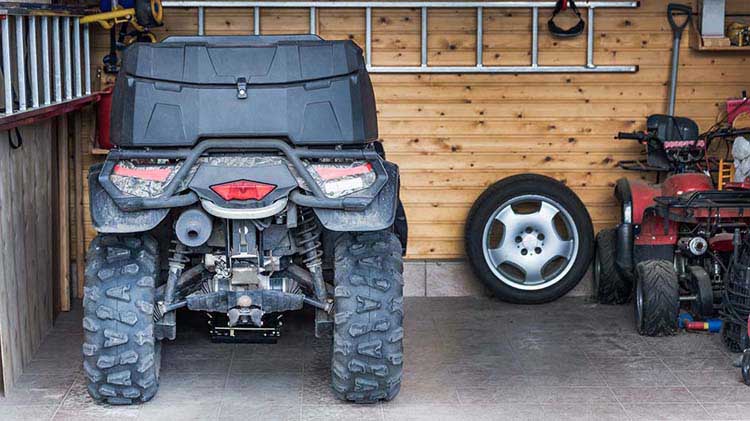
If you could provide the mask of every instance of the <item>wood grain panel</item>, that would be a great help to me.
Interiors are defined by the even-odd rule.
[[[44,336],[52,328],[53,305],[53,266],[56,262],[52,257],[53,208],[50,204],[51,190],[55,185],[52,172],[53,149],[51,122],[47,121],[36,125],[23,127],[20,131],[24,141],[22,148],[11,149],[8,142],[0,142],[0,236],[0,366],[2,370],[0,390],[9,391],[21,375],[24,367],[30,363]],[[6,140],[7,132],[0,132],[0,137]]]
[[[639,10],[596,10],[595,63],[641,66],[636,74],[404,75],[372,74],[378,105],[380,135],[390,159],[399,164],[402,171],[402,195],[410,221],[409,258],[454,258],[463,256],[463,221],[473,200],[489,185],[504,177],[527,171],[549,175],[570,185],[587,205],[597,228],[616,223],[617,216],[611,189],[620,176],[647,179],[651,176],[618,171],[616,161],[643,156],[639,144],[612,139],[616,132],[642,129],[647,115],[665,112],[672,37],[665,15],[667,0],[643,1]],[[748,88],[747,54],[696,53],[682,42],[677,112],[695,119],[704,130],[715,122],[725,100]],[[406,65],[419,63],[419,34],[420,10],[414,9],[373,10],[373,60],[375,65]],[[527,65],[530,61],[530,12],[518,9],[484,10],[484,61],[486,65]],[[474,65],[476,18],[472,10],[431,10],[428,20],[430,30],[428,58],[431,64]],[[324,9],[318,13],[318,32],[326,38],[364,42],[364,14],[362,10]],[[577,65],[585,62],[585,36],[566,41],[550,37],[545,29],[548,10],[540,13],[540,64]],[[206,34],[249,34],[254,21],[251,10],[231,9],[206,10]],[[263,33],[306,33],[309,22],[307,10],[265,9],[260,20]],[[198,17],[195,10],[167,9],[165,26],[155,31],[160,37],[177,34],[196,34]],[[100,31],[94,35],[93,48],[97,55],[107,54],[106,34]],[[750,2],[730,0],[726,8],[733,13],[750,13]],[[94,232],[86,220],[87,241]],[[99,158],[85,157],[85,166]]]

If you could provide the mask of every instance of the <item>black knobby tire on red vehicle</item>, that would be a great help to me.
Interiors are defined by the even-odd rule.
[[[84,331],[84,342],[82,347],[84,359],[83,366],[89,394],[95,401],[112,404],[128,404],[148,401],[154,396],[158,388],[161,354],[160,342],[154,338],[154,310],[155,288],[159,268],[157,242],[149,235],[112,235],[100,234],[92,241],[87,258],[85,275],[83,327]]]
[[[594,295],[597,301],[601,304],[625,304],[631,299],[633,291],[633,286],[631,281],[621,275],[618,270],[615,262],[616,254],[616,230],[611,228],[600,230],[596,237],[596,249],[594,261],[593,275],[594,279]]]
[[[680,303],[679,298],[679,284],[677,275],[672,261],[659,259],[640,262],[636,267],[636,288],[634,301],[636,328],[641,335],[650,336],[666,336],[673,335],[677,332]]]
[[[334,393],[339,399],[361,403],[369,403],[392,399],[400,392],[403,364],[403,266],[401,245],[396,235],[388,230],[367,233],[343,234],[336,240],[334,269],[335,283],[335,305],[332,368],[332,385]]]
[[[590,217],[585,207],[575,193],[559,181],[545,176],[533,174],[522,174],[501,180],[489,187],[475,202],[469,214],[465,229],[465,239],[467,255],[477,277],[500,299],[508,302],[529,304],[549,302],[562,296],[576,286],[587,271],[593,255],[594,243],[593,229]]]

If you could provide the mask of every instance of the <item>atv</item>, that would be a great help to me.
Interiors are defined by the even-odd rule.
[[[705,319],[721,309],[727,271],[739,246],[749,234],[750,220],[750,184],[727,182],[721,173],[716,181],[712,173],[725,165],[707,156],[707,150],[713,139],[730,139],[747,132],[720,126],[700,135],[696,122],[687,118],[664,115],[648,116],[646,132],[620,133],[616,138],[637,140],[646,147],[647,160],[623,161],[618,164],[622,169],[656,173],[656,184],[650,184],[642,180],[623,178],[616,182],[615,195],[621,206],[621,222],[616,229],[606,229],[598,233],[594,267],[595,294],[601,304],[622,304],[634,298],[636,328],[640,334],[650,336],[672,335],[677,331],[680,308],[684,307],[699,319]]]
[[[403,257],[407,238],[406,219],[399,199],[399,167],[387,161],[378,137],[374,93],[359,46],[350,41],[327,41],[312,35],[295,36],[230,36],[170,37],[159,43],[135,43],[125,50],[114,89],[111,122],[113,147],[104,163],[90,168],[90,212],[97,234],[89,249],[85,274],[83,366],[90,396],[100,403],[123,404],[146,402],[158,391],[162,341],[176,339],[177,310],[205,313],[211,338],[218,342],[275,342],[281,334],[281,320],[285,312],[314,308],[316,337],[332,337],[332,392],[342,400],[366,403],[393,399],[400,391],[403,356]]]

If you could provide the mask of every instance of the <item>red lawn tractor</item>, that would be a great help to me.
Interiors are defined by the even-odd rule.
[[[665,115],[648,116],[646,132],[620,133],[616,138],[636,140],[646,146],[647,160],[619,162],[620,167],[628,170],[652,172],[656,174],[656,184],[624,178],[616,182],[615,195],[621,205],[621,223],[614,229],[605,229],[597,234],[597,247],[594,266],[594,290],[599,303],[622,304],[634,298],[636,328],[640,334],[650,336],[672,335],[677,331],[680,308],[684,308],[701,320],[711,316],[721,309],[725,275],[738,247],[747,236],[750,224],[750,184],[730,182],[730,166],[708,157],[706,152],[712,140],[723,139],[728,141],[749,131],[722,127],[700,134],[697,124],[690,119]]]

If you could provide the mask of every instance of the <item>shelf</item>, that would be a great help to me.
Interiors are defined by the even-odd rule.
[[[750,46],[734,46],[730,45],[714,46],[706,46],[704,39],[700,36],[700,32],[693,21],[690,28],[689,44],[692,49],[697,51],[714,52],[750,52]]]
[[[98,148],[92,148],[91,150],[91,154],[94,155],[106,155],[110,152],[109,151],[108,149]]]

